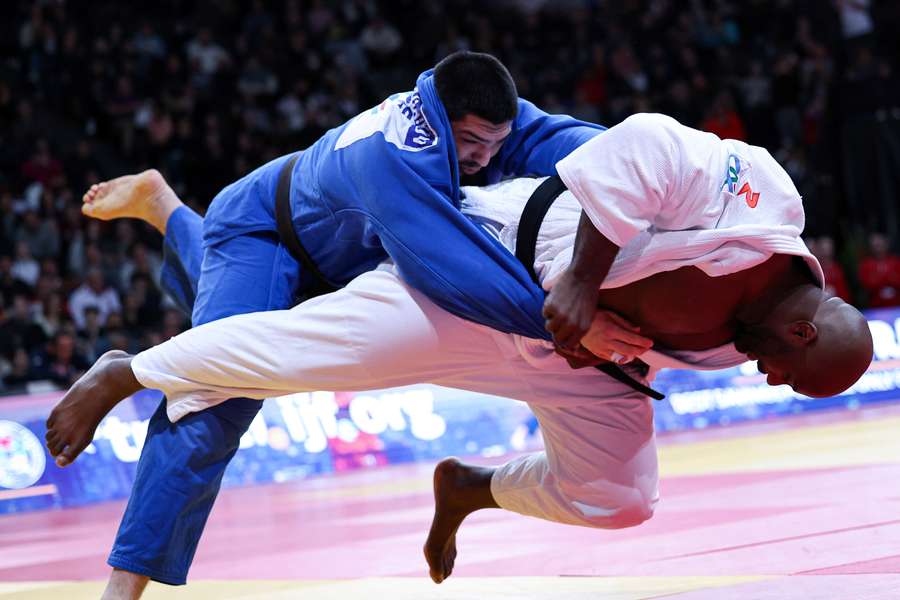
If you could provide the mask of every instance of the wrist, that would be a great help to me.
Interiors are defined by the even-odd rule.
[[[598,287],[602,281],[602,277],[598,278],[596,270],[586,269],[584,270],[573,268],[569,270],[569,276],[573,284],[574,284],[581,288]]]

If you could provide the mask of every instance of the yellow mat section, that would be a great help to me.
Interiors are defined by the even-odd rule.
[[[725,439],[664,446],[659,447],[660,473],[661,478],[688,475],[843,467],[878,464],[896,464],[900,455],[900,416],[797,428],[787,428],[781,431]]]
[[[693,476],[729,473],[831,468],[878,464],[896,464],[900,458],[900,417],[881,417],[874,419],[799,427],[787,427],[783,430],[764,433],[735,431],[735,437],[715,440],[690,442],[667,445],[663,442],[658,448],[661,477]],[[299,490],[289,497],[293,500],[299,502],[323,501],[329,498],[399,495],[430,489],[431,467],[423,468],[420,473],[391,479],[383,482],[351,483],[345,487]]]
[[[188,587],[171,587],[151,583],[144,595],[145,600],[288,600],[298,598],[305,600],[356,600],[370,598],[381,600],[538,600],[648,600],[682,592],[719,589],[768,578],[761,576],[687,577],[496,577],[451,579],[439,586],[424,578],[389,578],[319,581],[238,581],[230,582],[192,581]],[[22,583],[0,583],[0,600],[97,600],[102,592],[103,584],[99,582],[26,582]]]

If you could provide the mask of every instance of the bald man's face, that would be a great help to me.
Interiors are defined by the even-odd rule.
[[[790,386],[796,392],[803,395],[813,397],[826,397],[834,395],[832,388],[822,374],[815,366],[812,357],[813,352],[811,348],[807,347],[773,355],[763,355],[757,359],[757,367],[761,373],[766,374],[768,384],[774,386],[785,384]]]
[[[791,386],[795,392],[812,397],[822,397],[830,394],[822,390],[814,368],[810,363],[809,344],[796,345],[778,328],[765,325],[749,326],[737,336],[735,345],[739,351],[746,353],[751,360],[756,360],[758,370],[767,376],[767,383],[773,386],[785,384]]]
[[[829,397],[843,392],[860,378],[870,363],[872,356],[872,340],[866,321],[859,311],[838,298],[830,298],[822,304],[812,321],[796,321],[785,323],[765,323],[746,327],[736,336],[735,345],[738,350],[747,354],[751,360],[756,360],[759,371],[767,375],[767,384],[774,385],[788,384],[798,393],[812,397]]]

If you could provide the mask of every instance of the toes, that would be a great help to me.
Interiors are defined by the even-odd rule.
[[[56,458],[56,464],[61,467],[64,467],[73,462],[77,457],[87,446],[90,442],[81,441],[76,444],[69,444]]]
[[[62,452],[55,458],[55,462],[58,467],[63,468],[67,466],[73,462],[75,457],[72,455],[77,453],[72,452],[72,446],[70,445]]]
[[[432,566],[435,563],[430,558],[426,552],[426,560],[429,566],[429,575],[432,580],[436,583],[440,583],[440,579],[438,570]]]
[[[443,563],[443,556],[434,556],[426,550],[425,554],[426,556],[426,560],[429,566],[429,575],[435,584],[439,584],[443,581],[445,569]]]
[[[67,442],[58,436],[53,436],[53,438],[47,440],[47,447],[50,454],[54,457],[58,457],[65,448]]]
[[[98,185],[94,183],[83,196],[83,202],[89,202],[93,201],[97,193],[98,189]]]
[[[64,467],[72,463],[77,457],[87,446],[90,442],[81,441],[73,443],[69,443],[59,435],[55,433],[48,432],[47,437],[47,447],[50,453],[55,459],[57,466]]]

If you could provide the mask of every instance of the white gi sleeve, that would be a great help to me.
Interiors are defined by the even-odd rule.
[[[590,140],[557,164],[557,170],[562,180],[577,199],[595,227],[611,241],[621,248],[640,233],[654,226],[660,229],[679,230],[708,226],[711,219],[717,219],[722,207],[715,200],[719,172],[713,173],[710,166],[718,164],[721,142],[715,135],[698,131],[681,125],[672,118],[659,114],[637,114]]]

